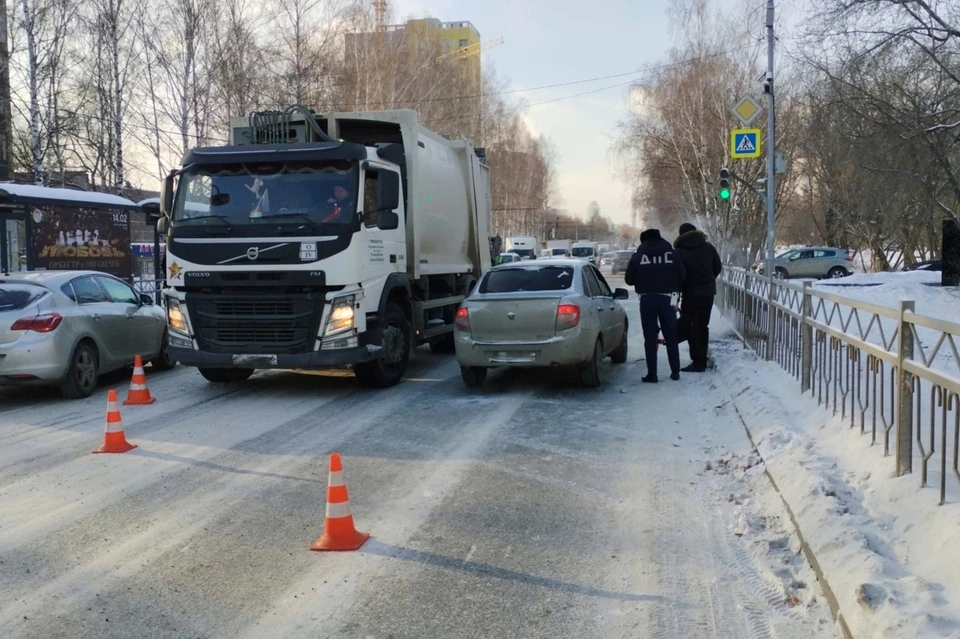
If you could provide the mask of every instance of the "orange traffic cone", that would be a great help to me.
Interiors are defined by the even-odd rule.
[[[121,415],[117,406],[117,395],[115,390],[110,390],[108,394],[108,407],[106,415],[105,435],[104,444],[98,449],[92,452],[97,453],[123,453],[138,447],[126,441],[122,423]]]
[[[357,550],[369,538],[369,534],[356,531],[350,510],[347,489],[343,479],[341,459],[338,453],[333,453],[330,457],[330,466],[327,495],[325,528],[322,536],[311,545],[310,550],[318,551],[347,550]]]
[[[146,383],[146,378],[141,357],[140,355],[136,355],[134,369],[127,398],[122,405],[148,405],[155,402],[156,398],[152,397]]]

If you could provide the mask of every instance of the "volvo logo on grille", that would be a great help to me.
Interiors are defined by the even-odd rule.
[[[246,252],[246,256],[249,260],[254,261],[259,257],[260,250],[257,246],[253,246],[248,248]]]

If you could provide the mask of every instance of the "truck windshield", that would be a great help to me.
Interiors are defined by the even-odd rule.
[[[323,232],[340,234],[359,230],[357,213],[358,168],[355,162],[332,161],[328,162],[292,162],[280,163],[203,165],[190,168],[181,177],[172,217],[177,224],[198,225],[215,218],[232,228],[266,223],[321,227]]]
[[[591,247],[574,247],[571,252],[573,257],[592,257],[594,254],[594,249]]]

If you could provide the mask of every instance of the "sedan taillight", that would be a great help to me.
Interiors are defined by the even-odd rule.
[[[18,331],[32,331],[40,333],[47,333],[56,329],[61,324],[63,317],[57,313],[50,313],[42,314],[32,317],[19,319],[11,326],[11,330]]]
[[[462,332],[470,332],[469,312],[466,307],[461,307],[457,309],[455,319],[455,327]]]
[[[557,309],[556,322],[556,331],[566,330],[577,326],[579,322],[581,313],[580,307],[574,304],[560,304]]]

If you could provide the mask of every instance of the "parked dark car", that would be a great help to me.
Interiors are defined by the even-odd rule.
[[[942,262],[939,258],[918,263],[904,268],[904,271],[923,271],[942,272]]]
[[[616,251],[616,252],[613,258],[611,268],[612,275],[616,275],[620,273],[625,273],[629,262],[635,251],[625,250]]]

